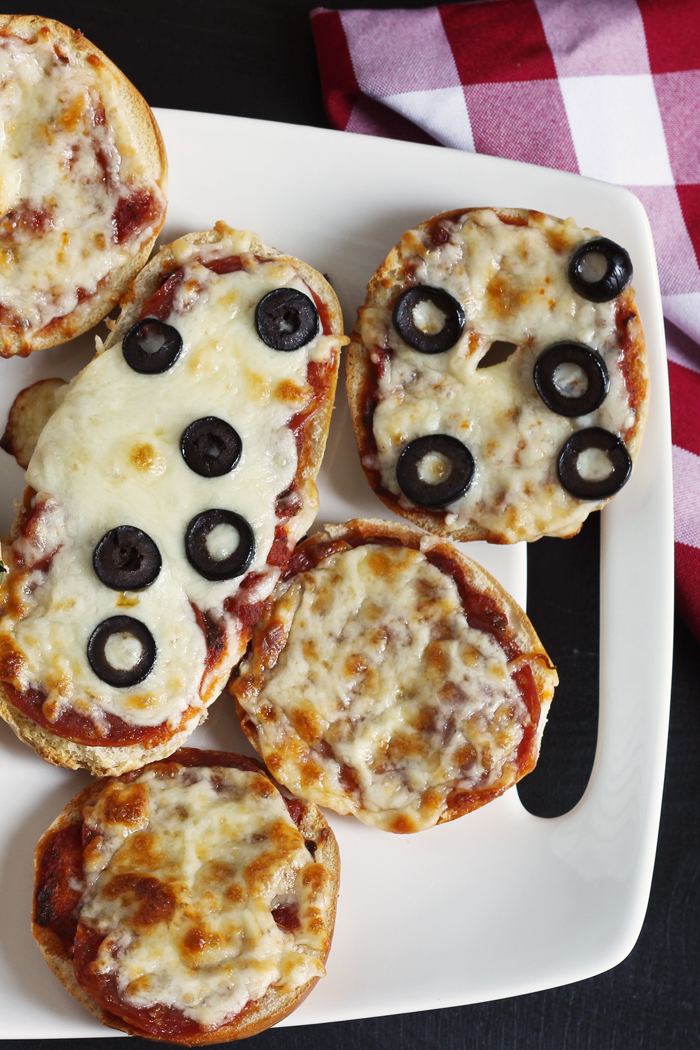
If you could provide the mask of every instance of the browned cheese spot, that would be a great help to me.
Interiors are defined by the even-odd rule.
[[[425,744],[418,734],[405,732],[398,732],[393,734],[387,748],[387,758],[394,765],[401,765],[409,757],[415,755],[423,755],[426,750]]]
[[[400,575],[404,570],[406,562],[414,556],[412,551],[396,548],[391,548],[392,554],[381,547],[376,547],[367,557],[366,562],[368,567],[374,575],[388,582],[395,576]]]
[[[58,122],[67,130],[75,130],[78,126],[81,120],[84,110],[85,100],[83,94],[78,94],[62,112]]]
[[[494,313],[498,316],[504,317],[521,308],[527,303],[528,295],[524,290],[513,286],[505,274],[497,273],[486,288],[485,297]]]
[[[130,460],[135,467],[140,470],[146,472],[151,472],[155,466],[159,464],[160,458],[151,444],[147,443],[133,445],[130,454]]]
[[[311,703],[304,703],[289,710],[289,719],[295,730],[304,741],[313,744],[321,738],[323,731],[322,722]]]
[[[447,671],[448,665],[448,660],[442,646],[439,642],[431,640],[428,644],[425,650],[425,661],[432,678],[436,675],[440,677],[444,676]]]
[[[367,663],[361,654],[355,653],[347,657],[344,668],[346,676],[351,677],[367,670]]]
[[[218,934],[208,930],[204,927],[194,926],[188,929],[182,941],[183,954],[190,957],[199,955],[209,949],[218,948],[221,943],[221,939]]]
[[[147,790],[145,784],[122,784],[118,782],[113,782],[106,787],[103,793],[104,801],[104,818],[109,824],[140,825],[148,815],[148,807]]]
[[[303,845],[303,838],[298,830],[283,820],[278,820],[269,829],[270,848],[259,856],[246,867],[244,875],[251,896],[258,897],[268,892],[280,868],[286,867],[293,856]]]
[[[401,834],[407,834],[412,833],[417,830],[415,823],[407,814],[401,814],[392,819],[389,825],[389,830],[394,833]]]
[[[112,862],[112,866],[116,871],[125,872],[132,872],[136,869],[141,870],[155,870],[160,862],[161,857],[155,843],[154,836],[148,832],[135,832],[129,838],[115,856]]]
[[[302,651],[305,658],[310,662],[315,662],[318,658],[318,651],[315,642],[311,639],[305,639],[302,643]]]
[[[305,384],[301,387],[288,378],[279,382],[274,389],[274,397],[284,402],[290,403],[294,405],[303,405],[308,401],[311,391],[310,385]]]
[[[22,655],[7,636],[0,636],[0,681],[17,682],[25,663],[24,657]]]
[[[463,771],[466,772],[477,762],[478,757],[477,752],[473,745],[469,743],[466,743],[455,752],[454,759],[455,764]]]
[[[244,888],[239,883],[235,882],[229,885],[225,891],[224,895],[227,900],[232,903],[242,903],[246,898],[246,894]]]
[[[104,896],[110,900],[120,899],[123,903],[136,906],[136,910],[128,922],[136,930],[145,929],[163,922],[169,922],[173,916],[177,903],[172,889],[155,877],[129,873],[114,876],[104,887]]]
[[[323,779],[323,771],[318,765],[313,758],[308,757],[302,761],[300,769],[300,778],[302,787],[306,789],[322,783]]]

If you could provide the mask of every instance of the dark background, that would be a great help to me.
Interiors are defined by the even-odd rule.
[[[246,1042],[250,1050],[367,1050],[390,1048],[466,1050],[689,1050],[700,1045],[700,839],[697,798],[700,785],[700,697],[697,685],[700,650],[684,624],[677,620],[668,764],[657,859],[647,917],[638,943],[626,961],[608,973],[574,985],[499,1002],[422,1013],[317,1026],[273,1029]],[[80,29],[124,71],[153,106],[198,110],[326,127],[308,12],[315,6],[305,0],[115,0],[111,3],[54,0],[41,7],[21,3],[12,13],[46,15]],[[544,539],[529,548],[529,612],[562,678],[547,730],[547,743],[536,771],[519,788],[524,804],[541,817],[567,812],[584,791],[593,760],[597,725],[597,677],[599,524],[595,514],[577,538],[567,541]],[[72,1041],[4,1041],[1,1049],[41,1050],[66,1046]],[[332,7],[425,7],[424,2],[361,0]],[[85,1039],[78,1050],[107,1050],[103,1039]],[[144,1050],[154,1043],[134,1038],[128,1045]],[[639,659],[653,660],[654,653],[639,653]]]

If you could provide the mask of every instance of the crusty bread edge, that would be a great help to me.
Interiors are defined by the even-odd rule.
[[[361,311],[375,296],[385,292],[387,284],[394,281],[393,275],[400,266],[400,241],[392,249],[369,281],[365,301],[358,309],[358,317],[351,335],[346,357],[346,390],[358,449],[364,449],[370,432],[363,419],[363,404],[370,380],[370,353],[361,340]],[[391,511],[431,533],[458,542],[482,540],[504,544],[504,538],[471,521],[458,529],[450,529],[444,524],[444,511],[432,511],[402,504],[400,495],[391,493],[380,484],[377,488],[363,464],[368,481],[376,495]],[[634,465],[640,448],[648,414],[649,398],[649,374],[645,343],[632,288],[628,288],[618,297],[634,310],[633,337],[634,355],[643,374],[646,390],[639,404],[638,414],[626,444]],[[420,223],[416,229],[421,230],[443,219],[455,219],[483,208],[462,208],[440,213]],[[530,213],[528,209],[492,208],[499,215],[515,218],[527,218]],[[546,533],[568,538],[577,534],[583,525],[577,523],[559,532]],[[610,499],[591,502],[590,512],[601,509]],[[539,535],[526,538],[530,541],[540,539]]]
[[[129,128],[148,173],[158,185],[165,198],[167,191],[168,163],[162,135],[151,109],[139,91],[112,61],[80,32],[52,19],[36,15],[0,15],[0,30],[33,41],[40,30],[47,28],[74,60],[82,65],[88,64],[93,76],[100,77],[100,67],[104,67],[113,80],[124,122]],[[3,333],[7,345],[5,349],[0,348],[0,357],[25,356],[32,352],[60,344],[83,334],[104,318],[116,304],[147,261],[165,219],[165,208],[161,222],[138,252],[110,274],[91,296],[93,303],[77,323],[73,311],[51,325],[51,334],[42,336],[41,330],[27,341],[21,334],[15,336],[9,331]],[[93,64],[96,58],[98,62],[97,68]]]
[[[320,978],[315,976],[301,987],[281,996],[272,989],[268,989],[264,996],[230,1023],[215,1030],[190,1039],[174,1040],[170,1037],[159,1040],[103,1008],[78,983],[72,963],[59,939],[49,930],[35,921],[34,907],[42,857],[53,835],[73,823],[82,823],[85,805],[97,797],[110,778],[102,778],[83,789],[64,809],[41,838],[36,848],[34,863],[34,888],[31,927],[32,933],[49,968],[74,998],[103,1024],[131,1035],[189,1046],[204,1045],[249,1037],[271,1027],[295,1010],[308,995]],[[329,952],[335,923],[340,877],[340,856],[336,839],[322,812],[314,803],[298,800],[303,808],[298,828],[306,839],[316,842],[314,858],[328,869],[332,882],[332,897],[326,920],[329,936],[327,949],[320,957],[325,965]]]

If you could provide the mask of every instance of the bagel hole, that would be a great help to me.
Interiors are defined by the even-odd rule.
[[[518,348],[517,344],[501,340],[496,340],[491,345],[488,350],[478,363],[477,368],[479,369],[492,367],[506,361]]]
[[[596,283],[604,278],[608,268],[608,261],[604,253],[597,251],[590,251],[585,254],[581,260],[579,267],[579,273],[582,279],[588,283]]]
[[[588,378],[584,369],[579,365],[573,362],[562,362],[555,368],[552,378],[555,387],[562,396],[574,399],[582,397],[588,389]]]
[[[162,347],[165,341],[165,337],[160,327],[155,324],[144,324],[138,331],[137,345],[146,353],[150,355],[157,353]]]
[[[442,331],[447,321],[447,315],[435,303],[428,299],[416,303],[412,312],[412,317],[414,325],[424,334],[429,335],[435,335]]]
[[[238,531],[233,525],[226,523],[219,523],[207,534],[205,542],[208,554],[215,561],[222,561],[231,556],[237,549],[240,543],[240,535]]]
[[[579,475],[584,481],[596,482],[605,480],[613,473],[614,467],[609,455],[601,449],[592,447],[579,452],[576,462],[576,468]]]
[[[105,645],[104,656],[106,661],[114,670],[123,671],[130,671],[137,665],[143,653],[143,646],[140,640],[130,632],[121,632],[110,635]]]
[[[449,477],[452,471],[452,463],[446,456],[438,452],[432,451],[423,456],[418,465],[418,476],[421,482],[428,485],[436,485],[441,483]]]

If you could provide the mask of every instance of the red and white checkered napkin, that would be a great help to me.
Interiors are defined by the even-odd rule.
[[[620,184],[632,190],[644,204],[654,233],[667,331],[672,406],[677,596],[681,612],[700,639],[700,119],[700,1],[696,0],[490,0],[413,10],[315,10],[311,13],[327,114],[337,129],[433,143],[549,166]]]

